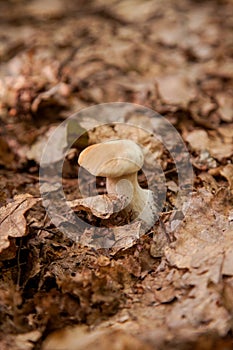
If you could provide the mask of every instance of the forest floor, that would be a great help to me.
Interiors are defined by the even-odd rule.
[[[11,0],[0,3],[0,251],[0,349],[5,350],[109,350],[141,349],[146,350],[187,350],[233,349],[233,102],[232,93],[233,51],[232,22],[233,4],[231,0],[198,1],[126,0],[94,1],[46,0],[20,1]],[[71,115],[87,107],[108,102],[127,102],[150,108],[165,117],[179,132],[189,152],[194,174],[191,203],[185,216],[174,214],[178,183],[174,160],[169,153],[158,145],[152,148],[164,174],[167,190],[165,204],[158,221],[147,233],[115,250],[93,247],[88,240],[74,242],[74,233],[65,235],[61,226],[56,227],[43,207],[39,185],[39,171],[41,151],[53,130]],[[99,132],[94,129],[84,137],[82,146],[74,145],[66,159],[63,169],[63,186],[68,199],[77,199],[77,158],[80,150],[89,144],[106,140],[112,137],[112,127]],[[119,127],[114,135],[118,138],[128,138]],[[103,184],[98,178],[97,185],[100,194],[104,192]],[[139,178],[143,187],[145,179],[140,172]]]

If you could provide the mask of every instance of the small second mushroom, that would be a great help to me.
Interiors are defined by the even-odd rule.
[[[156,213],[156,207],[155,205],[152,191],[141,188],[138,182],[137,173],[142,167],[144,162],[144,158],[142,150],[140,146],[131,140],[112,140],[101,143],[92,145],[88,147],[80,153],[78,161],[79,165],[89,171],[92,175],[106,177],[106,186],[108,194],[124,195],[127,199],[127,205],[125,210],[131,213],[133,219],[140,219],[144,221],[148,227],[154,224]]]

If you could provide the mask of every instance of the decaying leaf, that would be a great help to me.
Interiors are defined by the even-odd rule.
[[[182,227],[179,231],[175,245],[175,254],[170,255],[174,248],[167,248],[166,255],[170,262],[181,268],[197,268],[205,264],[205,261],[220,254],[221,255],[228,246],[233,243],[233,234],[232,237],[229,230],[232,230],[232,224],[228,220],[228,215],[224,215],[220,212],[223,206],[225,211],[230,211],[231,206],[226,197],[226,204],[222,203],[218,203],[216,208],[214,196],[209,192],[203,190],[194,197],[189,210],[189,214],[186,218],[185,223],[183,222]],[[213,225],[208,225],[210,221]],[[203,219],[200,221],[200,216]]]
[[[230,190],[232,190],[233,192],[233,164],[228,164],[221,169],[220,170],[220,174],[227,179],[227,182],[228,180]]]
[[[18,334],[15,338],[15,346],[17,349],[18,350],[32,350],[34,346],[34,343],[40,339],[41,335],[42,335],[40,331],[37,330],[22,334]]]
[[[60,17],[63,13],[64,9],[63,5],[64,6],[62,2],[58,0],[53,0],[49,3],[43,0],[41,2],[39,1],[34,0],[25,6],[25,12],[31,14],[29,15],[37,18],[39,17],[44,18],[48,17],[49,18],[55,18]]]
[[[79,242],[85,245],[87,244],[96,248],[100,242],[105,242],[103,246],[108,246],[112,248],[112,253],[116,254],[120,249],[127,249],[135,244],[135,243],[139,238],[143,231],[143,223],[140,221],[135,221],[130,224],[121,225],[117,226],[112,217],[114,216],[116,222],[122,216],[121,220],[127,222],[128,214],[124,210],[127,205],[127,198],[123,196],[119,196],[112,194],[106,194],[74,200],[67,202],[70,207],[76,211],[83,210],[103,220],[112,219],[109,223],[108,228],[101,241],[95,238],[95,234],[98,233],[98,228],[93,227],[85,230],[81,236]]]
[[[207,132],[203,130],[196,130],[194,131],[189,133],[186,138],[186,141],[188,141],[194,151],[200,151],[207,150],[209,145],[209,141]]]
[[[52,334],[44,341],[43,345],[42,350],[63,350],[67,349],[72,350],[81,350],[85,349],[96,350],[107,350],[110,348],[113,350],[119,350],[130,349],[141,350],[139,349],[151,350],[152,348],[148,345],[142,344],[140,340],[125,332],[120,330],[99,330],[88,332],[87,327],[83,326],[78,326],[71,328],[67,328]]]
[[[140,236],[142,224],[142,222],[138,221],[135,222],[129,225],[125,225],[120,227],[116,227],[112,228],[116,242],[114,244],[112,248],[115,254],[118,250],[124,249],[122,250],[127,249],[137,242]]]
[[[33,206],[39,201],[39,198],[34,198],[28,194],[19,195],[15,196],[13,202],[10,203],[0,208],[0,253],[1,253],[10,246],[10,238],[22,237],[26,235],[27,233],[26,218],[25,220],[24,214]]]
[[[164,76],[161,78],[157,79],[160,94],[161,94],[162,99],[168,103],[181,105],[185,107],[186,107],[190,100],[194,99],[195,95],[195,90],[185,76],[179,75],[180,74],[176,75]]]
[[[45,92],[40,93],[35,99],[32,103],[31,109],[32,108],[33,113],[38,112],[39,108],[43,109],[43,102],[45,106],[51,104],[49,105],[54,106],[55,105],[58,109],[58,106],[65,108],[67,102],[66,101],[65,96],[69,94],[69,88],[66,84],[62,83],[59,83],[59,84],[55,86],[49,90]]]
[[[212,193],[216,193],[217,189],[218,189],[218,185],[214,178],[211,174],[206,172],[202,172],[198,177],[200,178],[203,183],[204,187],[210,192]]]
[[[177,240],[172,246],[165,249],[165,254],[168,261],[171,265],[183,269],[187,269],[187,273],[183,277],[183,281],[188,285],[193,287],[187,299],[178,302],[169,317],[168,322],[170,327],[175,328],[193,326],[216,331],[221,335],[226,335],[230,328],[231,317],[224,307],[217,301],[221,299],[221,291],[216,288],[223,275],[233,275],[232,260],[233,234],[233,228],[232,224],[228,219],[228,213],[231,209],[233,199],[226,196],[226,192],[220,191],[218,196],[214,196],[205,190],[201,190],[193,199],[188,215],[177,233]],[[206,321],[206,327],[202,326]],[[223,207],[226,214],[223,214]]]
[[[109,219],[112,214],[117,213],[125,208],[127,204],[127,199],[123,196],[118,196],[111,194],[105,194],[103,195],[102,195],[78,199],[72,201],[68,201],[67,203],[72,209],[77,210],[83,210],[93,214],[95,216],[102,219]]]
[[[216,96],[219,106],[219,112],[223,121],[229,122],[233,122],[233,106],[232,97],[230,94],[228,95],[227,96],[225,92],[224,93],[220,93]]]
[[[195,130],[190,133],[186,137],[186,141],[188,141],[192,149],[197,152],[204,151],[208,151],[212,157],[218,160],[218,161],[222,161],[224,158],[228,158],[232,156],[233,152],[233,138],[231,130],[227,132],[225,129],[220,128],[216,131],[212,131],[209,136],[206,131],[202,130]]]

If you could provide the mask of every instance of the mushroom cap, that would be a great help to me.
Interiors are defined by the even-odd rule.
[[[141,169],[144,161],[144,157],[141,149],[139,145],[134,142],[130,140],[113,140],[89,146],[80,153],[78,161],[79,165],[83,167],[87,170],[93,175],[98,176],[109,177],[113,178],[118,177],[125,175],[134,173]]]

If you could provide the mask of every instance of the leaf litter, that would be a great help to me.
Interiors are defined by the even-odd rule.
[[[0,19],[3,33],[0,48],[0,110],[1,114],[0,133],[0,207],[1,220],[0,339],[1,349],[29,350],[78,349],[187,349],[232,349],[233,289],[233,240],[232,157],[233,153],[232,116],[232,76],[231,1],[198,2],[182,0],[180,4],[151,1],[112,0],[108,6],[104,1],[74,3],[54,0],[48,3],[35,0],[30,4],[26,1],[1,3]],[[144,145],[147,171],[157,162],[165,175],[167,194],[164,210],[155,226],[144,235],[140,235],[140,224],[113,227],[112,237],[117,240],[113,249],[91,247],[92,232],[87,230],[76,242],[77,232],[71,230],[70,237],[66,237],[54,226],[42,207],[38,186],[38,168],[43,146],[55,127],[73,113],[93,104],[114,101],[132,102],[150,107],[163,115],[179,130],[189,149],[195,173],[192,203],[184,219],[181,212],[174,212],[177,190],[177,176],[173,161],[159,141],[155,141],[142,129],[138,132],[120,125],[96,129],[93,119],[80,120],[80,128],[89,125],[89,133],[83,137],[81,148],[76,144],[66,158],[63,169],[63,185],[68,201],[82,217],[93,222],[104,221],[107,228],[112,224],[111,205],[80,198],[75,179],[77,172],[77,154],[87,145],[115,138],[129,138]],[[149,122],[146,117],[128,110],[118,117],[120,122],[128,121],[143,127]],[[67,144],[64,138],[49,163],[56,167]],[[163,185],[160,174],[151,172],[151,181],[159,192]],[[106,196],[103,180],[96,179],[99,198]],[[139,174],[139,183],[146,188],[146,181],[143,174]],[[176,221],[182,224],[173,232]],[[122,216],[118,215],[113,219],[121,222]],[[53,192],[58,189],[54,179]],[[60,224],[67,218],[65,211]],[[120,207],[125,204],[116,200]]]

